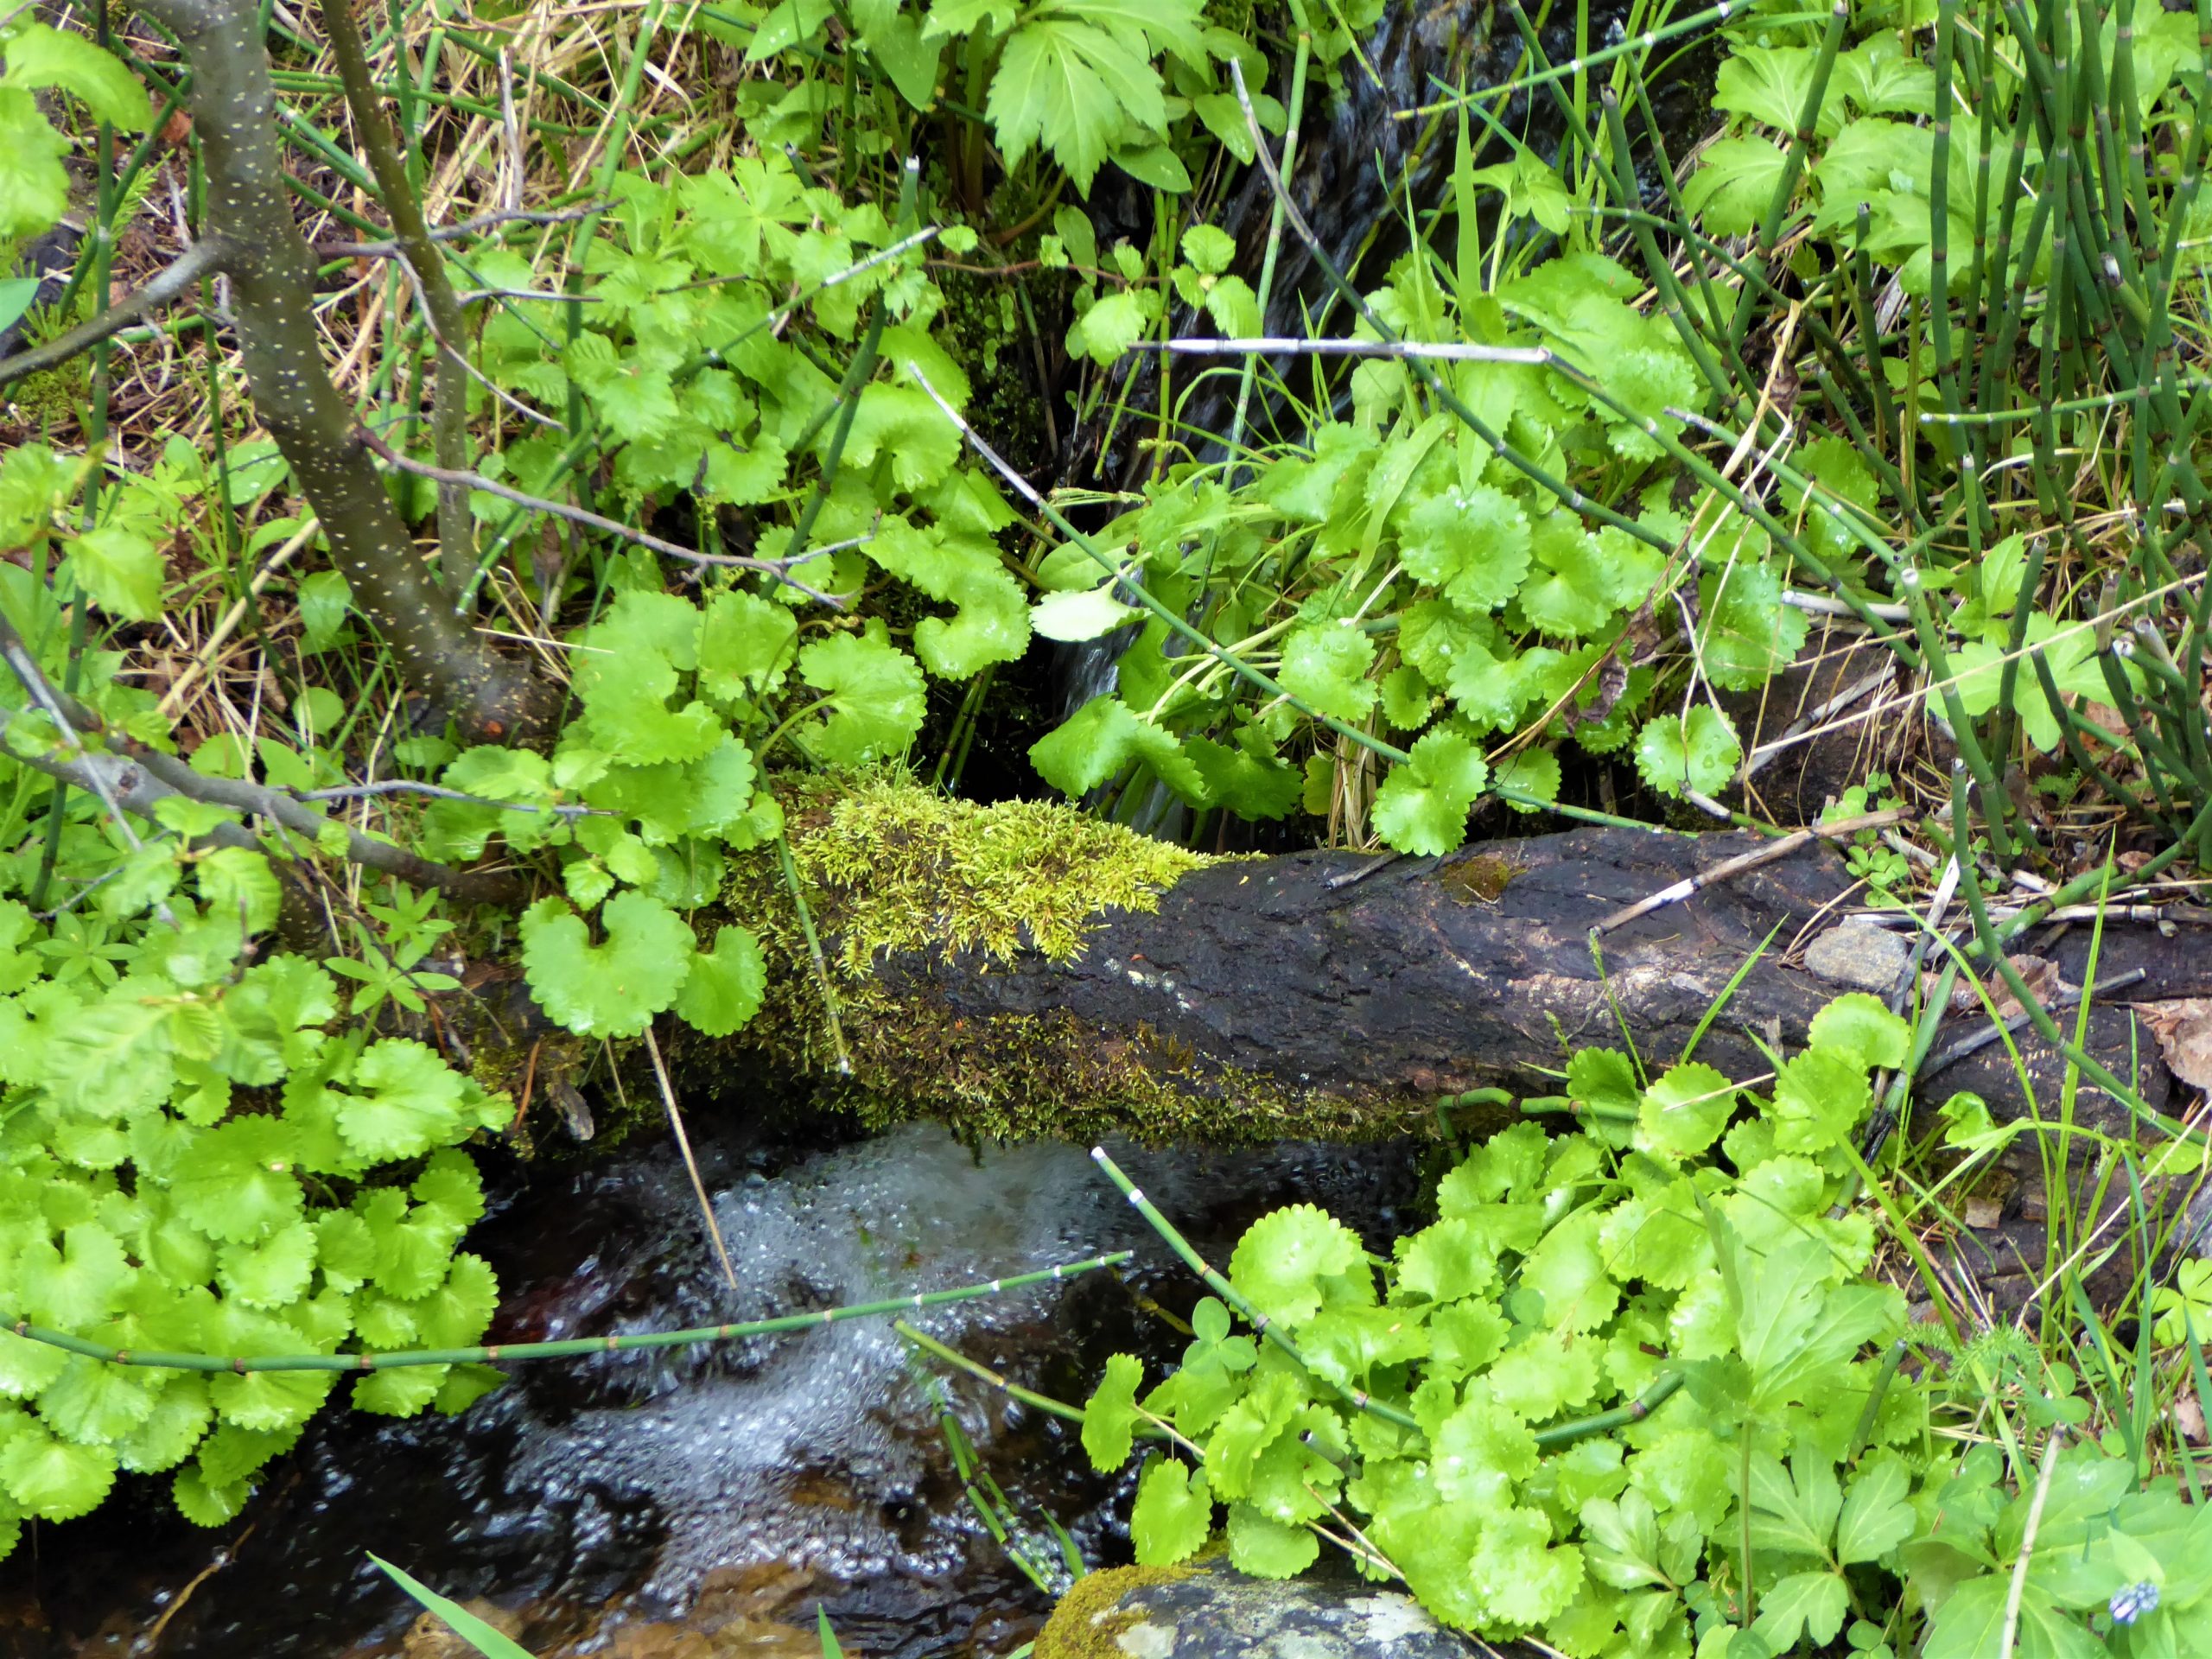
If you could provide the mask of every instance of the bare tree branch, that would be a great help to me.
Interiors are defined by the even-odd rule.
[[[139,0],[140,9],[176,35],[193,72],[192,109],[207,167],[209,232],[232,250],[225,264],[255,410],[284,454],[363,612],[391,645],[402,672],[473,741],[550,741],[557,715],[558,693],[523,664],[503,657],[441,594],[357,434],[351,404],[332,383],[323,363],[314,309],[314,264],[287,197],[275,123],[276,105],[255,0]]]
[[[467,363],[458,349],[464,326],[461,307],[429,231],[370,69],[350,0],[322,0],[322,16],[352,118],[396,234],[398,253],[410,272],[436,347],[431,428],[440,466],[454,470],[467,466]],[[440,483],[436,512],[442,582],[449,596],[460,596],[474,564],[474,535],[465,488],[449,482]]]
[[[432,228],[428,234],[434,242],[456,241],[512,222],[546,226],[574,222],[601,213],[614,205],[613,199],[605,199],[564,209],[543,211],[505,210],[490,213],[451,225]],[[390,257],[398,253],[401,245],[396,238],[374,241],[323,241],[314,244],[314,252],[320,258],[359,257]]]
[[[220,237],[209,236],[191,245],[146,283],[73,330],[42,346],[0,359],[0,389],[35,373],[53,369],[185,295],[207,274],[221,269],[231,250]]]
[[[762,559],[741,555],[712,554],[686,547],[575,505],[528,494],[472,471],[454,472],[407,457],[365,427],[359,429],[362,442],[391,467],[441,482],[456,482],[534,511],[545,512],[620,538],[657,552],[700,565],[744,569],[767,575],[831,609],[843,610],[845,601],[823,593],[791,575],[792,568],[821,556],[827,550],[818,549],[783,559]]]

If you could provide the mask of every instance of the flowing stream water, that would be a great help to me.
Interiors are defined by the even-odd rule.
[[[329,1411],[237,1521],[213,1535],[156,1518],[167,1501],[152,1485],[119,1491],[99,1519],[46,1530],[0,1570],[0,1650],[14,1659],[158,1653],[162,1659],[324,1659],[382,1652],[441,1659],[455,1651],[409,1629],[414,1611],[365,1560],[374,1550],[457,1599],[489,1598],[535,1652],[655,1659],[811,1653],[817,1600],[853,1648],[873,1656],[1006,1653],[1033,1632],[1050,1605],[982,1529],[952,1468],[932,1394],[888,1322],[864,1321],[716,1347],[514,1366],[510,1384],[459,1418],[385,1421]],[[1077,1147],[1051,1142],[975,1155],[939,1128],[923,1125],[794,1158],[695,1122],[702,1169],[740,1283],[724,1282],[679,1159],[657,1139],[567,1171],[537,1171],[480,1228],[476,1243],[499,1269],[506,1304],[493,1339],[531,1340],[731,1321],[1007,1276],[1118,1248],[1138,1253],[1129,1269],[928,1311],[918,1325],[1017,1381],[1079,1402],[1116,1348],[1171,1361],[1185,1340],[1154,1308],[1186,1314],[1200,1290]],[[1414,1187],[1409,1149],[1281,1147],[1242,1154],[1116,1150],[1141,1185],[1219,1262],[1256,1214],[1298,1198],[1328,1205],[1384,1249]],[[1112,1518],[1127,1478],[1093,1475],[1069,1429],[961,1377],[943,1395],[1031,1529],[1053,1516],[1096,1563],[1126,1558]]]

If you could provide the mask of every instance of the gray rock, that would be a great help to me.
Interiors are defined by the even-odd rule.
[[[1850,918],[1815,936],[1803,952],[1806,969],[1816,976],[1830,982],[1886,995],[1904,972],[1910,959],[1910,946],[1904,937],[1866,922]]]
[[[1467,1659],[1471,1655],[1515,1651],[1517,1643],[1497,1649],[1442,1629],[1403,1591],[1352,1580],[1267,1580],[1244,1576],[1219,1557],[1174,1569],[1122,1568],[1089,1574],[1064,1598],[1036,1643],[1035,1659]]]

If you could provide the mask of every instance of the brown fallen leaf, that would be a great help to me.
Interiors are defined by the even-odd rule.
[[[2075,988],[2064,983],[2056,963],[2049,959],[2030,955],[2019,955],[2008,958],[2015,969],[2018,971],[2030,994],[2047,1010],[2062,993]],[[2010,982],[2000,976],[1991,986],[1998,1018],[2005,1020],[2024,1010],[2022,1004],[2014,997]]]
[[[2212,1090],[2212,998],[2187,998],[2134,1004],[2136,1011],[2158,1039],[2165,1065],[2177,1078],[2199,1089]]]
[[[2192,1391],[2180,1393],[2176,1397],[2171,1411],[2177,1428],[2186,1441],[2197,1445],[2205,1444],[2208,1437],[2204,1407]]]

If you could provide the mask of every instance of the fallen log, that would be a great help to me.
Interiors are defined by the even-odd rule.
[[[743,1039],[786,1076],[810,1079],[878,1119],[939,1115],[977,1136],[1128,1133],[1152,1140],[1379,1136],[1430,1122],[1440,1098],[1490,1087],[1550,1095],[1573,1049],[1631,1046],[1655,1071],[1677,1058],[1739,969],[1762,953],[1698,1043],[1697,1056],[1741,1078],[1766,1072],[1768,1048],[1797,1045],[1813,1013],[1882,964],[1855,959],[1880,941],[1866,927],[1841,928],[1858,890],[1834,849],[1815,841],[1592,938],[1592,929],[1631,905],[1759,848],[1749,833],[1696,836],[1600,828],[1474,845],[1442,860],[1317,851],[1266,858],[1201,858],[1039,803],[970,807],[887,783],[793,802],[790,842],[821,955],[809,947],[776,860],[760,854],[738,871],[732,911],[760,927],[771,957],[769,1002]],[[2024,1030],[2012,1039],[1957,1056],[1922,1083],[1924,1096],[1976,1091],[2002,1116],[2028,1109],[2023,1070],[2045,1112],[2056,1103],[2063,1059]],[[2138,921],[2104,928],[2097,982],[2139,971],[2131,1003],[2212,993],[2212,952]],[[2177,1088],[2126,1005],[2094,1008],[2089,1048],[2162,1109]],[[2054,962],[2062,982],[2083,982],[2091,929],[2077,925],[2031,935],[2021,947]],[[2084,1086],[2076,1121],[2126,1129],[2125,1109]],[[1964,1011],[1948,1019],[1937,1053],[1986,1019]]]

